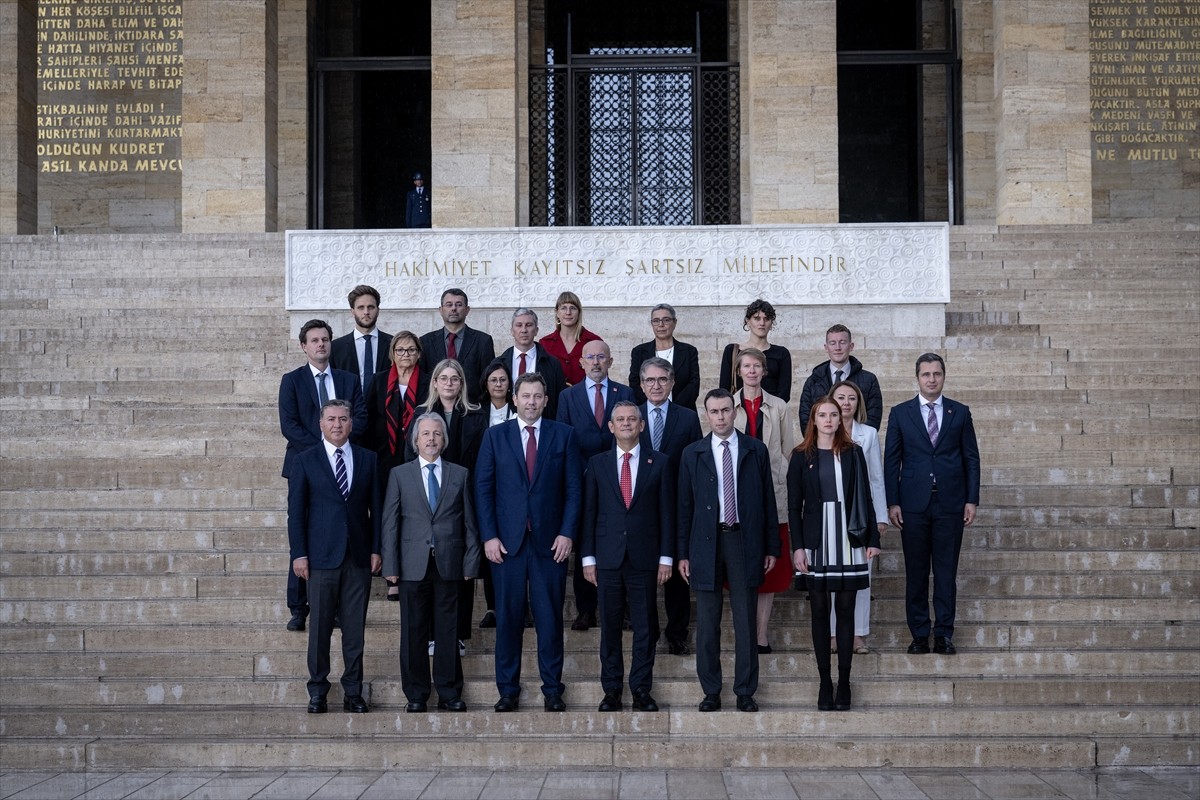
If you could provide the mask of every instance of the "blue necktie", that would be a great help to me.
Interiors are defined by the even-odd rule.
[[[651,433],[652,439],[652,446],[655,451],[661,452],[662,440],[664,430],[663,413],[662,408],[655,408],[653,411],[654,416]]]
[[[335,450],[335,478],[343,497],[347,499],[349,490],[346,466],[343,459],[343,451],[340,447]]]
[[[318,394],[319,404],[323,407],[329,398],[326,386],[326,373],[322,372],[317,375],[318,383]]]
[[[428,471],[427,486],[428,500],[431,512],[436,509],[440,491],[440,486],[435,473],[436,464],[430,464],[425,467]]]

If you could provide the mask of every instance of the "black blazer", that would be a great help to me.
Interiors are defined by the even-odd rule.
[[[546,352],[540,344],[535,344],[535,364],[533,370],[541,374],[547,385],[547,404],[542,417],[553,419],[557,419],[558,397],[566,388],[566,380],[558,359]],[[510,369],[515,351],[515,347],[509,347],[499,356]],[[511,380],[514,387],[518,376],[513,375]]]
[[[372,449],[378,454],[380,474],[386,477],[392,468],[408,460],[407,430],[401,432],[403,441],[399,442],[394,456],[389,452],[387,435],[386,404],[388,374],[386,371],[370,384],[366,397],[366,433],[362,441],[363,445]],[[416,402],[421,403],[428,397],[429,385],[429,372],[419,367]]]
[[[466,375],[468,397],[472,403],[480,403],[482,397],[480,379],[486,367],[495,357],[493,340],[491,336],[483,332],[464,326],[455,342],[457,358]],[[444,336],[444,327],[422,335],[419,340],[421,350],[420,369],[429,375],[437,364],[447,358]]]
[[[669,477],[668,456],[642,447],[639,452],[637,476],[630,506],[626,509],[619,484],[616,446],[590,459],[585,480],[584,505],[579,553],[583,557],[595,557],[597,569],[619,569],[627,555],[633,568],[645,571],[656,571],[661,557],[674,557],[674,491]]]
[[[815,452],[811,457],[802,451],[793,451],[789,462],[787,475],[789,530],[793,552],[802,549],[817,550],[822,540],[822,524],[823,518],[818,457]],[[867,508],[867,518],[870,522],[866,527],[864,546],[879,548],[880,536],[875,520],[874,510],[865,456],[857,444],[842,454],[842,485],[847,520],[851,518],[856,497],[862,498]]]
[[[697,348],[685,342],[675,340],[675,351],[673,355],[672,363],[675,373],[675,382],[671,401],[691,409],[696,409],[700,391],[700,376]],[[640,385],[640,370],[643,362],[656,355],[656,345],[653,340],[635,346],[631,353],[631,364],[629,376],[629,385],[633,389],[635,401],[639,404],[644,404],[647,399]]]
[[[448,440],[442,454],[443,460],[461,466],[473,473],[480,442],[482,438],[483,431],[487,429],[489,422],[488,410],[484,408],[464,412],[461,408],[456,407],[448,426]],[[416,451],[408,443],[405,463],[418,457]],[[418,406],[414,412],[414,421],[429,410],[424,406]],[[442,414],[439,403],[434,412]]]
[[[711,451],[711,434],[684,449],[679,469],[677,535],[677,558],[690,561],[691,585],[695,591],[719,591],[722,585],[716,581],[716,564],[719,541],[720,504],[716,461]],[[765,444],[740,432],[735,432],[738,445],[736,472],[737,503],[741,532],[737,535],[743,550],[745,574],[728,576],[730,581],[740,580],[743,586],[758,587],[763,581],[763,563],[766,555],[780,556],[781,543],[769,455]]]
[[[679,466],[684,449],[689,445],[700,440],[703,436],[697,412],[690,408],[669,400],[666,407],[666,417],[664,423],[664,431],[660,447],[661,452],[669,456],[668,466],[672,487],[677,486]],[[640,447],[647,452],[652,449],[650,408],[647,403],[642,403],[640,407],[645,426],[640,438]]]
[[[332,340],[330,355],[330,364],[335,368],[361,375],[361,371],[354,339],[354,331]],[[378,336],[372,343],[375,361],[374,374],[387,371],[391,365],[389,354],[392,336],[377,329],[373,332]]]

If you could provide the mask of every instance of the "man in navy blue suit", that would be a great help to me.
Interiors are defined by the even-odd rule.
[[[582,491],[581,463],[571,427],[542,417],[547,403],[546,384],[539,373],[525,373],[516,379],[513,393],[518,417],[488,429],[483,437],[475,469],[476,512],[485,555],[491,563],[496,603],[496,640],[494,658],[499,699],[493,708],[498,712],[512,712],[519,707],[522,644],[527,595],[536,630],[538,663],[546,712],[564,712],[562,673],[564,653],[562,617],[568,559],[577,533]]]
[[[698,415],[691,406],[680,404],[670,399],[675,385],[675,373],[672,363],[664,359],[652,356],[642,362],[639,373],[642,392],[647,401],[641,408],[645,425],[641,437],[642,447],[664,453],[669,456],[668,464],[669,480],[673,488],[677,486],[679,465],[684,448],[703,438]],[[673,655],[687,655],[690,650],[687,643],[691,612],[691,595],[687,584],[676,568],[663,588],[664,602],[667,623],[664,631],[668,646],[668,652]]]
[[[599,590],[601,639],[600,644],[601,680],[604,696],[598,711],[607,712],[622,710],[623,655],[622,650],[622,609],[627,598],[633,634],[629,682],[635,711],[658,711],[658,706],[651,693],[656,644],[659,637],[656,590],[672,575],[674,547],[674,489],[666,455],[641,445],[639,438],[644,426],[637,404],[622,400],[612,409],[609,427],[615,438],[615,446],[591,458],[585,480],[585,502],[579,549],[584,577]]]
[[[575,429],[575,439],[585,468],[593,456],[612,449],[614,438],[609,426],[611,412],[617,402],[633,400],[633,393],[629,387],[611,380],[609,376],[612,360],[610,347],[603,340],[594,340],[583,345],[580,362],[585,372],[585,380],[568,388],[560,395],[557,412],[557,420]],[[577,616],[571,630],[586,631],[597,624],[597,592],[595,586],[586,580],[576,550],[576,560],[573,583]]]
[[[281,432],[287,441],[282,472],[283,478],[290,478],[294,460],[300,453],[319,444],[322,439],[319,422],[321,406],[329,399],[343,399],[351,402],[353,439],[357,442],[366,427],[366,411],[358,375],[330,366],[332,328],[323,320],[315,319],[303,324],[299,334],[300,346],[307,359],[306,364],[283,376],[279,390],[278,405]],[[291,617],[286,627],[291,631],[303,631],[309,611],[305,582],[292,570],[288,570],[287,599]]]
[[[947,656],[957,653],[953,640],[956,605],[956,574],[965,526],[974,522],[980,494],[980,457],[969,407],[942,396],[946,369],[942,357],[927,352],[917,359],[916,368],[919,396],[892,408],[888,419],[884,465],[886,492],[890,522],[901,530],[906,576],[906,616],[913,639],[908,654],[929,654],[930,617],[928,595],[929,572],[933,568],[934,652]]]
[[[342,399],[330,399],[323,404],[320,414],[321,443],[301,453],[294,461],[288,492],[288,533],[293,573],[308,583],[308,598],[313,617],[308,644],[308,713],[326,713],[330,665],[330,643],[335,617],[340,618],[344,670],[341,679],[344,695],[344,711],[363,714],[369,709],[362,695],[362,661],[365,625],[371,574],[381,568],[380,512],[382,499],[374,452],[348,443],[353,427],[351,403]]]

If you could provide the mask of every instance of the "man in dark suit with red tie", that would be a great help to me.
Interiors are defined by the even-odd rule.
[[[890,522],[901,530],[906,576],[906,616],[913,639],[908,654],[928,654],[931,625],[928,595],[929,573],[933,572],[934,653],[953,656],[957,651],[953,641],[956,606],[956,576],[964,529],[974,521],[980,497],[980,455],[969,407],[944,397],[945,363],[939,355],[925,352],[915,362],[919,396],[890,409],[883,468]]]
[[[499,713],[518,710],[524,623],[528,596],[537,636],[537,655],[546,712],[564,712],[562,673],[563,663],[563,608],[568,557],[576,538],[582,494],[581,464],[572,428],[543,417],[547,402],[544,379],[538,373],[526,373],[514,381],[514,402],[519,417],[489,428],[484,434],[476,462],[474,481],[478,525],[486,559],[491,563],[496,601],[496,639],[494,659],[499,699],[493,709]]]
[[[696,671],[705,695],[698,710],[709,713],[721,709],[720,623],[723,603],[723,583],[728,582],[735,641],[734,687],[739,712],[757,712],[758,660],[756,631],[757,589],[780,555],[781,547],[769,454],[761,442],[734,429],[736,414],[733,397],[726,389],[710,390],[703,400],[711,434],[683,450],[679,473],[678,529],[677,555],[679,571],[697,594]]]
[[[293,572],[308,583],[308,597],[313,619],[308,638],[308,713],[326,713],[330,667],[330,643],[335,617],[340,619],[344,671],[341,680],[344,693],[344,711],[363,714],[369,707],[362,696],[363,680],[362,661],[365,625],[371,574],[381,568],[380,512],[382,499],[374,452],[349,443],[353,422],[350,402],[334,398],[323,404],[320,414],[321,443],[297,456],[288,484],[288,532]]]
[[[380,297],[377,290],[367,285],[358,285],[349,293],[348,298],[355,325],[354,331],[332,340],[330,363],[334,368],[358,374],[364,399],[374,377],[377,373],[386,373],[390,366],[389,354],[392,336],[375,328],[380,308]],[[360,435],[365,432],[365,428],[360,428]]]
[[[642,394],[647,400],[641,407],[645,425],[641,437],[642,447],[664,453],[669,456],[668,462],[669,480],[673,489],[677,486],[680,459],[685,448],[703,437],[698,415],[692,408],[670,400],[675,384],[675,373],[671,362],[657,357],[650,357],[643,361],[639,371]],[[690,651],[687,643],[691,612],[691,596],[689,587],[676,568],[663,588],[664,602],[667,623],[664,631],[669,653],[673,655],[687,655]]]
[[[428,332],[420,337],[421,358],[420,369],[422,373],[429,375],[439,362],[447,358],[457,360],[462,366],[466,376],[468,397],[472,403],[480,403],[482,398],[481,380],[484,368],[495,358],[493,338],[486,333],[471,328],[465,323],[470,310],[466,292],[459,288],[451,288],[443,291],[440,302],[439,311],[444,323],[443,328]],[[423,403],[426,398],[421,398],[418,403]]]
[[[308,363],[282,376],[278,399],[278,407],[281,431],[287,442],[282,472],[283,478],[290,478],[293,463],[298,454],[321,443],[320,408],[327,399],[347,399],[352,405],[353,440],[357,442],[366,428],[366,411],[359,380],[354,373],[333,368],[330,363],[332,328],[323,320],[313,319],[304,324],[299,333],[300,346]],[[291,615],[287,628],[291,631],[303,631],[309,612],[305,582],[292,570],[288,570],[287,601]]]
[[[617,402],[633,400],[631,388],[610,379],[609,372],[612,362],[610,347],[603,340],[594,340],[583,344],[580,361],[585,373],[584,380],[563,392],[559,399],[557,420],[575,429],[575,438],[585,468],[592,457],[613,447],[614,438],[609,425],[611,411]],[[576,560],[573,584],[577,616],[571,627],[578,631],[585,631],[596,625],[597,595],[594,585],[586,580],[576,552]]]
[[[536,372],[541,375],[546,389],[546,416],[555,419],[557,415],[558,398],[566,388],[566,380],[559,361],[536,342],[539,327],[536,313],[528,308],[517,308],[512,315],[511,332],[514,344],[503,352],[500,357],[508,367],[514,383],[518,377],[526,372]]]
[[[579,549],[585,579],[597,587],[600,606],[600,645],[601,679],[604,696],[598,710],[604,712],[622,710],[623,655],[622,650],[622,609],[627,601],[633,634],[629,682],[635,710],[658,711],[658,706],[651,693],[656,644],[658,640],[657,587],[664,584],[672,572],[674,545],[674,491],[666,455],[642,446],[639,438],[644,426],[637,404],[623,399],[613,407],[609,424],[616,445],[591,458],[585,479],[584,506]]]

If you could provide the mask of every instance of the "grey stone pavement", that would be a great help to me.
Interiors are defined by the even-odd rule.
[[[399,800],[547,800],[565,798],[572,800],[661,798],[671,800],[959,800],[1006,800],[1146,798],[1153,800],[1196,800],[1200,795],[1200,770],[1190,768],[1069,770],[971,770],[951,769],[865,770],[731,769],[725,770],[577,768],[567,769],[425,769],[374,771],[290,770],[282,769],[226,770],[204,769],[74,772],[0,771],[0,797],[4,800],[67,800],[74,797],[92,800],[242,800],[276,798],[283,800]]]

